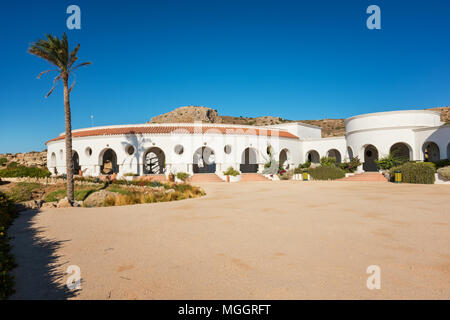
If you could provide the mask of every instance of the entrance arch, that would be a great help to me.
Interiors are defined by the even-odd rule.
[[[412,160],[411,149],[409,145],[405,143],[400,142],[392,145],[390,149],[390,153],[396,157],[403,160]]]
[[[364,149],[364,157],[363,170],[366,171],[378,171],[378,167],[375,161],[378,160],[378,151],[376,147],[372,145],[367,145]]]
[[[426,162],[431,161],[431,162],[440,160],[440,152],[439,148],[437,144],[433,142],[425,142],[423,146],[424,160]]]
[[[341,163],[341,156],[340,152],[336,149],[330,149],[327,153],[327,157],[331,157],[336,159],[336,163],[338,164]]]
[[[100,173],[108,175],[119,172],[119,169],[117,163],[117,156],[113,149],[105,149],[102,153],[100,157],[101,157],[101,162]]]
[[[211,148],[203,146],[205,147],[201,147],[196,150],[193,156],[193,172],[196,173],[215,173],[216,169],[215,158],[215,154],[214,152]]]
[[[347,147],[347,151],[349,159],[349,160],[353,160],[354,157],[352,148],[351,147]]]
[[[143,162],[143,173],[146,174],[163,174],[165,170],[165,155],[162,149],[161,149],[157,147],[151,147],[144,153]]]
[[[81,166],[79,164],[79,156],[77,152],[73,150],[72,153],[72,164],[73,174],[75,175],[79,175],[79,171],[81,170]]]
[[[311,150],[307,152],[306,157],[307,161],[311,162],[312,163],[320,163],[320,158],[319,153],[315,150]]]
[[[283,169],[288,170],[289,168],[289,150],[287,149],[282,149],[279,155],[279,167],[280,165]]]
[[[257,156],[257,152],[254,148],[248,147],[243,152],[241,156],[240,172],[244,173],[256,173],[258,170]]]

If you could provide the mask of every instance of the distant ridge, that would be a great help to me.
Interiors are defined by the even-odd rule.
[[[322,129],[322,136],[327,137],[340,136],[345,135],[345,128],[344,119],[332,119],[310,120],[289,120],[278,117],[270,116],[264,116],[252,118],[250,117],[220,116],[217,110],[202,106],[187,106],[183,107],[177,108],[167,113],[151,118],[150,123],[183,123],[199,121],[205,123],[217,123],[261,126],[292,122],[301,122],[313,125],[320,126]],[[448,123],[450,122],[450,106],[445,107],[438,107],[426,109],[427,110],[441,111],[441,121]]]

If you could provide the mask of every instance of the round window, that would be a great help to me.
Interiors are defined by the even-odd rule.
[[[89,147],[88,146],[85,150],[85,152],[86,156],[90,157],[92,154],[92,149]]]
[[[227,145],[224,147],[224,151],[226,154],[230,154],[232,149],[231,146],[232,145]]]
[[[184,150],[183,146],[181,145],[176,145],[174,149],[175,153],[179,155],[183,154]]]
[[[129,155],[133,155],[135,151],[135,150],[134,146],[130,145],[128,145],[126,149],[127,154]]]

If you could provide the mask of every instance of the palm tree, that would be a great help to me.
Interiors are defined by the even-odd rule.
[[[91,64],[91,62],[78,63],[75,67],[74,64],[78,59],[77,55],[80,45],[79,43],[71,53],[69,50],[68,40],[65,32],[61,38],[46,34],[46,39],[41,39],[31,44],[28,50],[30,54],[37,56],[47,61],[58,68],[44,71],[38,75],[38,79],[45,73],[56,71],[58,74],[55,78],[53,88],[47,93],[46,98],[53,92],[60,80],[62,80],[64,89],[65,126],[66,165],[67,185],[67,195],[68,201],[72,204],[74,200],[74,187],[73,176],[72,153],[71,111],[70,110],[70,94],[76,81],[74,81],[69,89],[69,77],[74,74],[74,72],[77,68]]]

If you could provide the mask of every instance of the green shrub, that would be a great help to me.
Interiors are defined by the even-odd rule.
[[[361,163],[358,157],[357,156],[353,158],[348,162],[344,162],[340,164],[339,163],[339,168],[340,168],[346,172],[351,173],[355,172],[357,169],[361,164]]]
[[[390,153],[390,154],[378,160],[375,160],[375,162],[380,169],[384,170],[388,170],[392,168],[400,165],[408,161],[407,159],[403,159],[396,156],[392,153]]]
[[[7,162],[7,158],[3,158],[5,157],[1,158],[0,159],[0,166],[2,166],[6,164]]]
[[[18,163],[13,161],[14,162],[10,162],[7,166],[9,168],[16,168],[18,165]]]
[[[402,174],[402,181],[406,183],[429,184],[433,184],[435,181],[435,171],[434,164],[427,162],[408,162],[398,166],[390,169],[390,176],[392,181],[395,171],[399,170]]]
[[[332,157],[328,157],[324,156],[320,158],[320,163],[322,167],[335,167],[336,165],[336,158]]]
[[[7,197],[8,196],[0,191],[0,300],[4,300],[14,293],[14,279],[10,272],[16,265],[13,257],[10,252],[9,238],[7,234],[7,230],[10,225],[17,214],[17,210],[13,201]]]
[[[240,174],[240,172],[236,170],[232,167],[231,166],[224,172],[223,173],[224,175],[235,176],[241,175]]]
[[[445,160],[441,160],[433,162],[435,165],[436,169],[442,168],[443,167],[450,166],[450,159],[443,159]]]
[[[183,181],[183,182],[188,180],[190,176],[188,173],[184,172],[178,172],[176,175],[177,178]]]
[[[450,180],[450,165],[448,166],[439,168],[437,171],[439,175],[443,177],[444,179],[449,180]]]
[[[0,177],[10,178],[15,177],[26,177],[43,178],[51,176],[51,173],[45,168],[30,167],[22,166],[9,166],[5,169],[0,170]]]
[[[333,180],[345,177],[345,173],[342,169],[330,166],[320,166],[322,167],[310,168],[308,171],[310,175],[313,180]]]

